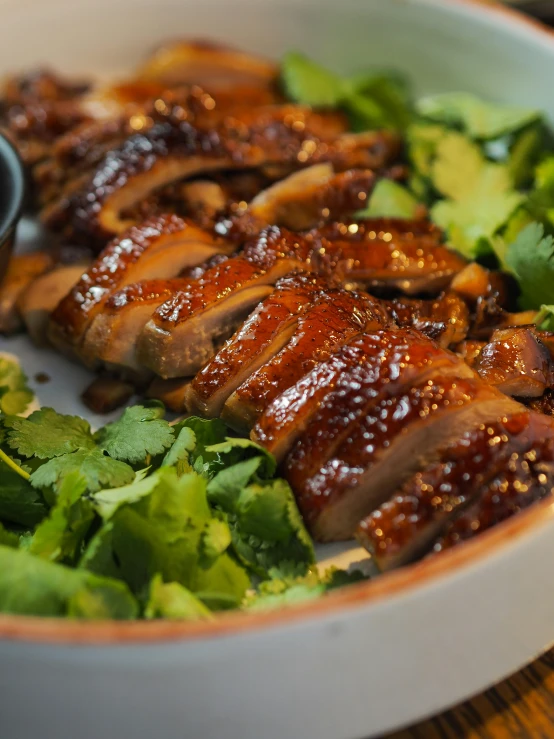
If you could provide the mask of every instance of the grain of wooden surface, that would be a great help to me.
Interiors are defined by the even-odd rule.
[[[491,689],[471,700],[434,718],[402,731],[387,735],[386,739],[554,739],[554,649],[525,669]]]

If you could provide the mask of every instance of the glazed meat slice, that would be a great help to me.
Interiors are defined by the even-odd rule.
[[[391,219],[376,219],[359,222],[346,222],[327,225],[311,233],[316,251],[320,256],[320,268],[323,273],[336,274],[345,282],[369,288],[394,288],[407,294],[428,293],[437,293],[448,285],[454,275],[467,264],[464,259],[441,244],[441,233],[433,226],[424,221],[404,222]]]
[[[418,382],[395,395],[369,401],[364,405],[355,422],[349,422],[337,441],[326,427],[321,428],[313,421],[299,439],[285,463],[285,474],[295,493],[299,507],[315,538],[324,541],[343,540],[352,536],[359,521],[384,502],[408,477],[433,459],[442,445],[457,438],[468,430],[518,410],[521,406],[479,380],[471,378],[446,377],[441,370],[438,375]],[[320,437],[318,445],[321,453],[315,461],[309,459],[310,439],[319,431]],[[342,409],[343,415],[349,415],[349,405]]]
[[[23,290],[16,302],[18,311],[33,342],[38,346],[45,346],[48,342],[48,326],[51,314],[60,302],[80,279],[87,266],[85,262],[73,264],[62,264],[49,271],[33,280],[29,286]]]
[[[534,413],[523,411],[474,428],[440,451],[437,461],[411,477],[393,497],[361,522],[356,535],[361,544],[369,551],[379,568],[383,571],[404,565],[428,551],[434,541],[455,517],[473,501],[485,485],[508,467],[514,455],[525,453],[552,432],[552,422]]]
[[[179,40],[164,43],[157,48],[137,71],[137,76],[142,79],[160,83],[167,87],[186,84],[194,84],[205,88],[211,92],[221,89],[226,90],[233,87],[254,86],[271,89],[276,84],[279,70],[275,63],[265,59],[222,44],[204,40]]]
[[[495,293],[489,296],[480,296],[476,302],[475,314],[470,329],[470,338],[478,340],[488,341],[495,330],[505,328],[517,326],[526,326],[534,323],[537,315],[537,311],[531,310],[514,313],[509,312],[503,307],[498,295]]]
[[[6,274],[0,286],[0,333],[9,334],[15,333],[22,328],[22,320],[17,307],[17,301],[28,286],[40,275],[46,272],[54,266],[54,260],[51,254],[45,251],[38,251],[27,254],[12,256],[9,262]]]
[[[485,342],[468,339],[465,340],[454,346],[452,348],[470,367],[474,368],[478,357],[482,349],[485,345]]]
[[[284,105],[254,110],[250,117],[243,115],[236,119],[229,115],[214,125],[192,123],[175,114],[166,116],[163,122],[155,123],[148,130],[130,135],[120,147],[109,152],[99,164],[86,182],[81,183],[43,216],[47,226],[63,229],[67,234],[88,239],[119,233],[129,225],[122,216],[123,212],[157,189],[176,181],[217,171],[263,167],[274,164],[301,167],[329,160],[340,170],[356,167],[373,168],[383,166],[398,153],[398,140],[394,135],[386,133],[345,134],[321,137],[320,132],[325,130],[325,117],[298,106]]]
[[[405,327],[412,327],[438,342],[442,346],[447,348],[464,340],[469,328],[470,316],[468,306],[464,300],[453,292],[446,292],[434,300],[426,300],[402,298],[396,298],[385,303],[391,317],[398,326]]]
[[[76,83],[65,80],[45,68],[25,75],[9,78],[5,83],[0,95],[3,110],[0,116],[0,124],[16,144],[25,163],[32,164],[46,155],[55,138],[84,119],[86,115],[76,102],[89,88],[88,83]]]
[[[191,385],[187,403],[190,412],[210,417],[219,416],[228,397],[247,377],[277,354],[293,335],[300,316],[325,289],[326,283],[311,275],[297,275],[283,278],[276,283],[274,291],[259,305],[236,333],[196,376]]]
[[[101,312],[96,315],[85,335],[80,351],[80,357],[83,362],[93,368],[103,364],[112,370],[131,372],[133,377],[148,375],[137,360],[136,349],[139,336],[156,308],[163,303],[183,287],[183,279],[148,280],[132,284],[112,294],[105,303]]]
[[[386,324],[387,318],[379,303],[370,297],[336,288],[327,290],[319,299],[300,316],[291,339],[275,356],[267,361],[244,381],[228,399],[221,415],[223,420],[236,430],[243,432],[250,430],[257,419],[274,399],[294,384],[320,362],[328,359],[334,351],[364,331],[376,329]]]
[[[552,495],[554,491],[554,441],[551,424],[543,437],[535,440],[531,448],[526,451],[515,452],[511,455],[508,465],[480,489],[473,504],[469,508],[457,510],[458,516],[447,526],[445,531],[434,544],[433,551],[438,552],[451,548],[482,533],[497,524],[509,518],[538,501]]]
[[[188,266],[200,263],[216,254],[229,253],[232,247],[209,233],[174,215],[165,215],[158,218],[149,219],[138,227],[133,227],[121,237],[114,239],[104,250],[67,296],[61,301],[52,315],[50,326],[50,337],[53,344],[68,353],[77,353],[91,322],[101,311],[110,294],[125,286],[144,279],[175,277]]]
[[[271,293],[277,280],[294,271],[309,271],[309,244],[293,234],[276,228],[270,228],[263,232],[258,239],[248,244],[242,253],[208,270],[197,280],[186,282],[181,290],[170,300],[159,307],[146,326],[139,340],[138,360],[163,378],[179,377],[193,375],[215,354],[217,342],[229,337],[259,303]]]
[[[178,413],[184,413],[187,409],[186,400],[188,393],[188,389],[193,378],[176,378],[165,380],[156,376],[150,384],[146,392],[146,397],[159,400],[171,411]]]
[[[332,438],[338,445],[342,434],[347,433],[350,422],[357,422],[367,400],[398,392],[400,388],[435,371],[465,377],[473,377],[474,373],[454,355],[440,348],[417,331],[406,329],[382,329],[358,337],[335,352],[326,362],[322,362],[270,404],[258,421],[252,432],[252,438],[264,446],[280,461],[302,436],[306,465],[311,461],[315,468],[324,448],[328,448]],[[328,438],[323,438],[318,429],[326,429]],[[319,441],[325,446],[319,448]]]
[[[484,346],[475,361],[474,368],[486,382],[496,387],[506,394],[523,398],[536,398],[542,396],[545,390],[554,383],[554,363],[549,350],[533,327],[517,327],[496,330],[492,335],[491,341]]]
[[[353,169],[336,174],[330,162],[316,165],[294,173],[265,189],[254,197],[243,214],[217,225],[217,231],[221,233],[235,232],[253,235],[266,226],[271,224],[283,226],[295,231],[304,231],[315,227],[324,222],[344,217],[360,209],[366,202],[378,178],[375,172],[365,169]],[[399,167],[390,174],[394,176],[402,171]]]

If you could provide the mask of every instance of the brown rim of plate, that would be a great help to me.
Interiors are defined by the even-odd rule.
[[[530,534],[532,530],[547,525],[554,517],[554,498],[547,498],[477,537],[439,555],[404,567],[371,580],[339,589],[319,599],[296,605],[262,612],[232,611],[218,615],[213,621],[189,622],[163,620],[143,621],[75,621],[64,618],[31,617],[16,615],[0,615],[0,640],[6,640],[89,646],[196,640],[231,636],[255,629],[265,629],[287,625],[299,620],[330,616],[344,609],[356,609],[425,585],[456,570],[476,564],[483,555],[499,551]],[[554,32],[539,21],[492,0],[448,0],[453,4],[478,8],[489,13],[506,17],[529,27],[554,44]]]

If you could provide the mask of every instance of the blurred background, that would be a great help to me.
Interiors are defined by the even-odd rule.
[[[554,25],[554,0],[507,0],[507,3],[524,11],[550,24]]]

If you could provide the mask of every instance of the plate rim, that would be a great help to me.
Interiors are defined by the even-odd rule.
[[[315,600],[265,611],[243,611],[237,610],[221,613],[212,621],[137,620],[133,621],[73,621],[67,618],[37,617],[12,614],[0,614],[0,641],[26,642],[59,645],[98,646],[136,645],[175,642],[197,641],[202,639],[231,637],[245,632],[274,629],[294,623],[332,615],[344,610],[360,610],[389,598],[434,585],[440,580],[478,564],[481,559],[516,547],[554,519],[554,500],[547,498],[501,523],[477,537],[441,554],[406,566],[368,581],[343,587]],[[541,22],[495,0],[448,0],[449,4],[483,16],[489,15],[527,29],[554,48],[554,31]],[[0,11],[23,10],[23,2],[11,4],[10,0],[0,1]],[[444,5],[444,0],[409,0],[422,5]]]

